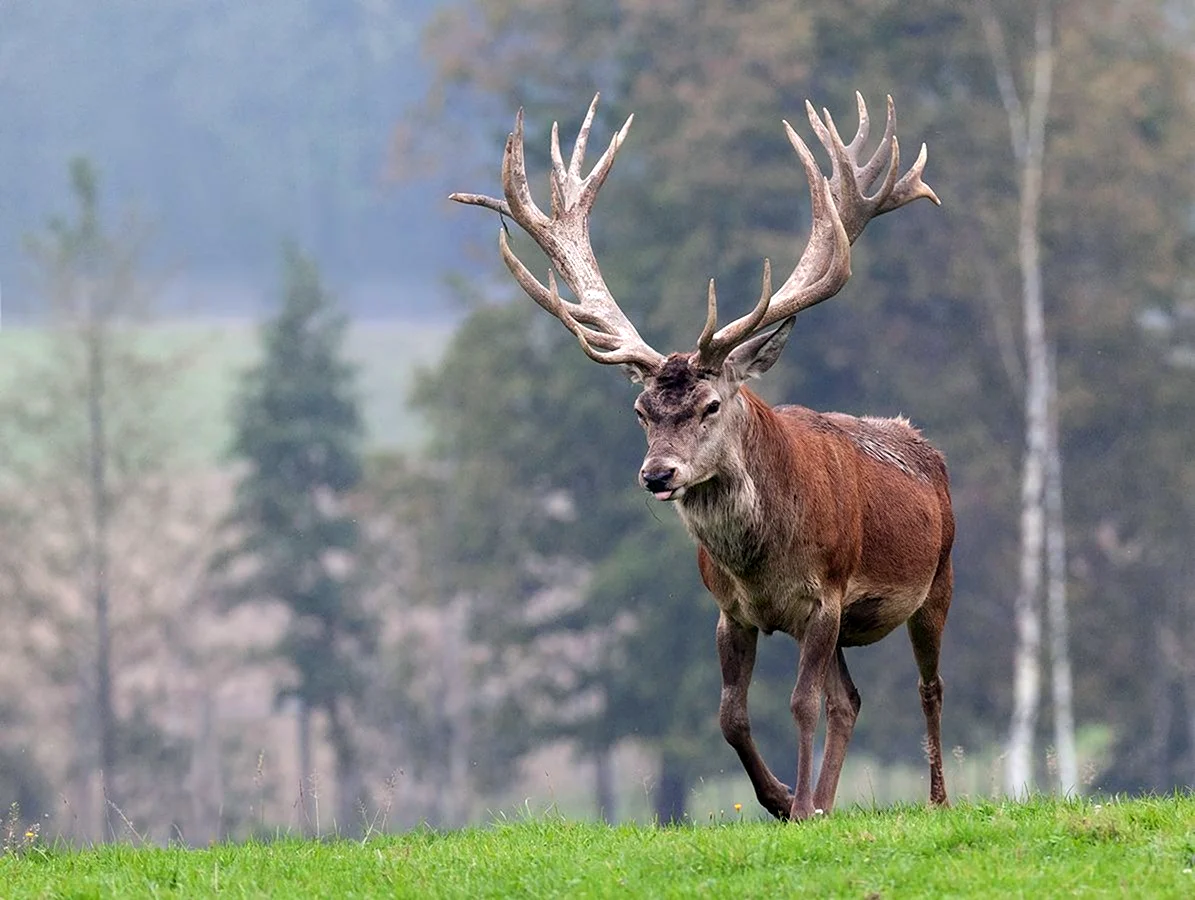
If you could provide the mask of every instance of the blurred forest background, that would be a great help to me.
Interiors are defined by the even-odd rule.
[[[201,842],[288,829],[322,832],[472,823],[526,804],[577,816],[718,818],[755,803],[717,729],[716,613],[671,508],[648,502],[633,480],[643,451],[629,383],[579,354],[574,339],[516,290],[497,257],[497,218],[449,206],[449,190],[498,192],[502,140],[523,105],[541,204],[550,123],[572,135],[594,91],[602,91],[595,146],[632,111],[636,122],[594,215],[594,242],[608,283],[651,344],[668,349],[692,347],[703,320],[705,280],[716,275],[728,318],[754,299],[762,257],[791,266],[807,231],[809,201],[780,119],[807,136],[806,97],[853,130],[855,89],[879,116],[885,93],[895,97],[905,157],[929,144],[927,179],[942,199],[875,222],[856,248],[853,279],[840,296],[803,316],[786,355],[761,386],[767,398],[856,413],[909,415],[949,457],[958,523],[955,602],[944,640],[946,775],[955,796],[1002,792],[1017,672],[1026,670],[1020,611],[1043,615],[1045,581],[1024,594],[1021,484],[1033,359],[1024,342],[1025,234],[1038,246],[1064,505],[1064,565],[1080,791],[1162,791],[1195,784],[1195,14],[1188,0],[1058,0],[648,3],[644,0],[265,0],[255,3],[9,1],[0,6],[0,570],[0,799],[50,835]],[[899,634],[848,655],[864,702],[839,803],[923,799],[922,721],[908,640]],[[795,747],[788,703],[797,657],[791,640],[763,641],[751,706],[766,756],[783,773]],[[1047,791],[1060,782],[1046,647],[1028,782]],[[1026,170],[1040,160],[1040,216],[1026,218]]]

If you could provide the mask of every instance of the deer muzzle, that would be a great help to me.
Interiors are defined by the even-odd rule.
[[[639,477],[641,485],[658,500],[667,501],[679,499],[683,494],[685,488],[683,484],[677,484],[678,467],[668,460],[648,458],[640,470]]]

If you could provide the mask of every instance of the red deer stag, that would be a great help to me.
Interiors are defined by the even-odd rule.
[[[830,116],[806,103],[809,121],[832,161],[832,177],[825,179],[808,147],[786,121],[783,126],[805,169],[812,198],[812,234],[791,276],[773,293],[768,262],[764,262],[762,295],[752,312],[719,329],[713,281],[709,285],[705,326],[693,351],[663,355],[647,345],[617,304],[600,273],[589,239],[589,212],[633,121],[629,117],[590,173],[582,176],[582,164],[598,98],[591,105],[566,166],[554,124],[551,137],[551,214],[541,211],[531,196],[525,169],[523,111],[505,145],[502,169],[503,199],[456,192],[451,199],[497,211],[518,223],[540,246],[551,263],[546,286],[516,257],[500,230],[501,256],[522,288],[575,335],[585,353],[599,363],[620,365],[643,388],[634,405],[649,445],[638,481],[656,500],[672,501],[697,545],[700,574],[721,610],[715,638],[722,672],[719,726],[745,767],[760,803],[777,818],[801,819],[830,810],[861,700],[845,664],[843,648],[871,644],[906,622],[920,675],[920,699],[927,725],[931,803],[946,806],[940,735],[942,684],[938,669],[941,636],[952,594],[951,550],[954,528],[945,459],[905,420],[817,412],[800,406],[768,407],[744,382],[769,370],[783,349],[797,313],[835,295],[850,277],[850,247],[871,219],[922,197],[940,203],[922,179],[926,150],[901,178],[892,98],[881,143],[869,157],[862,154],[870,126],[864,100],[858,95],[859,128],[845,145]],[[800,662],[790,707],[799,732],[795,792],[769,771],[750,734],[747,699],[760,631],[789,633],[800,645]],[[814,737],[824,694],[827,724],[823,760],[816,788],[812,785]],[[555,271],[571,290],[575,301],[559,296]]]

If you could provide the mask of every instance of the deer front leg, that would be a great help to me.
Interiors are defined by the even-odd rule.
[[[823,601],[810,618],[801,642],[797,682],[791,698],[791,708],[798,732],[797,780],[790,815],[793,820],[802,820],[814,814],[812,779],[814,740],[828,667],[835,656],[840,620],[840,604]]]
[[[747,697],[756,656],[758,629],[735,622],[722,613],[717,626],[716,639],[722,675],[722,685],[719,714],[720,727],[725,738],[738,755],[755,791],[758,800],[768,812],[780,819],[788,818],[791,806],[791,791],[770,771],[759,752],[751,735]]]

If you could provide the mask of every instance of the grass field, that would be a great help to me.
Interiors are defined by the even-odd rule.
[[[81,851],[25,846],[0,857],[0,885],[5,898],[312,897],[779,897],[908,898],[937,897],[1098,897],[1189,898],[1195,896],[1195,795],[1159,799],[1054,801],[1045,798],[1027,803],[963,803],[946,812],[914,807],[842,812],[799,825],[730,819],[705,825],[660,828],[567,822],[551,815],[454,832],[419,831],[358,841],[281,839],[270,843],[225,844],[199,850],[112,845]]]

